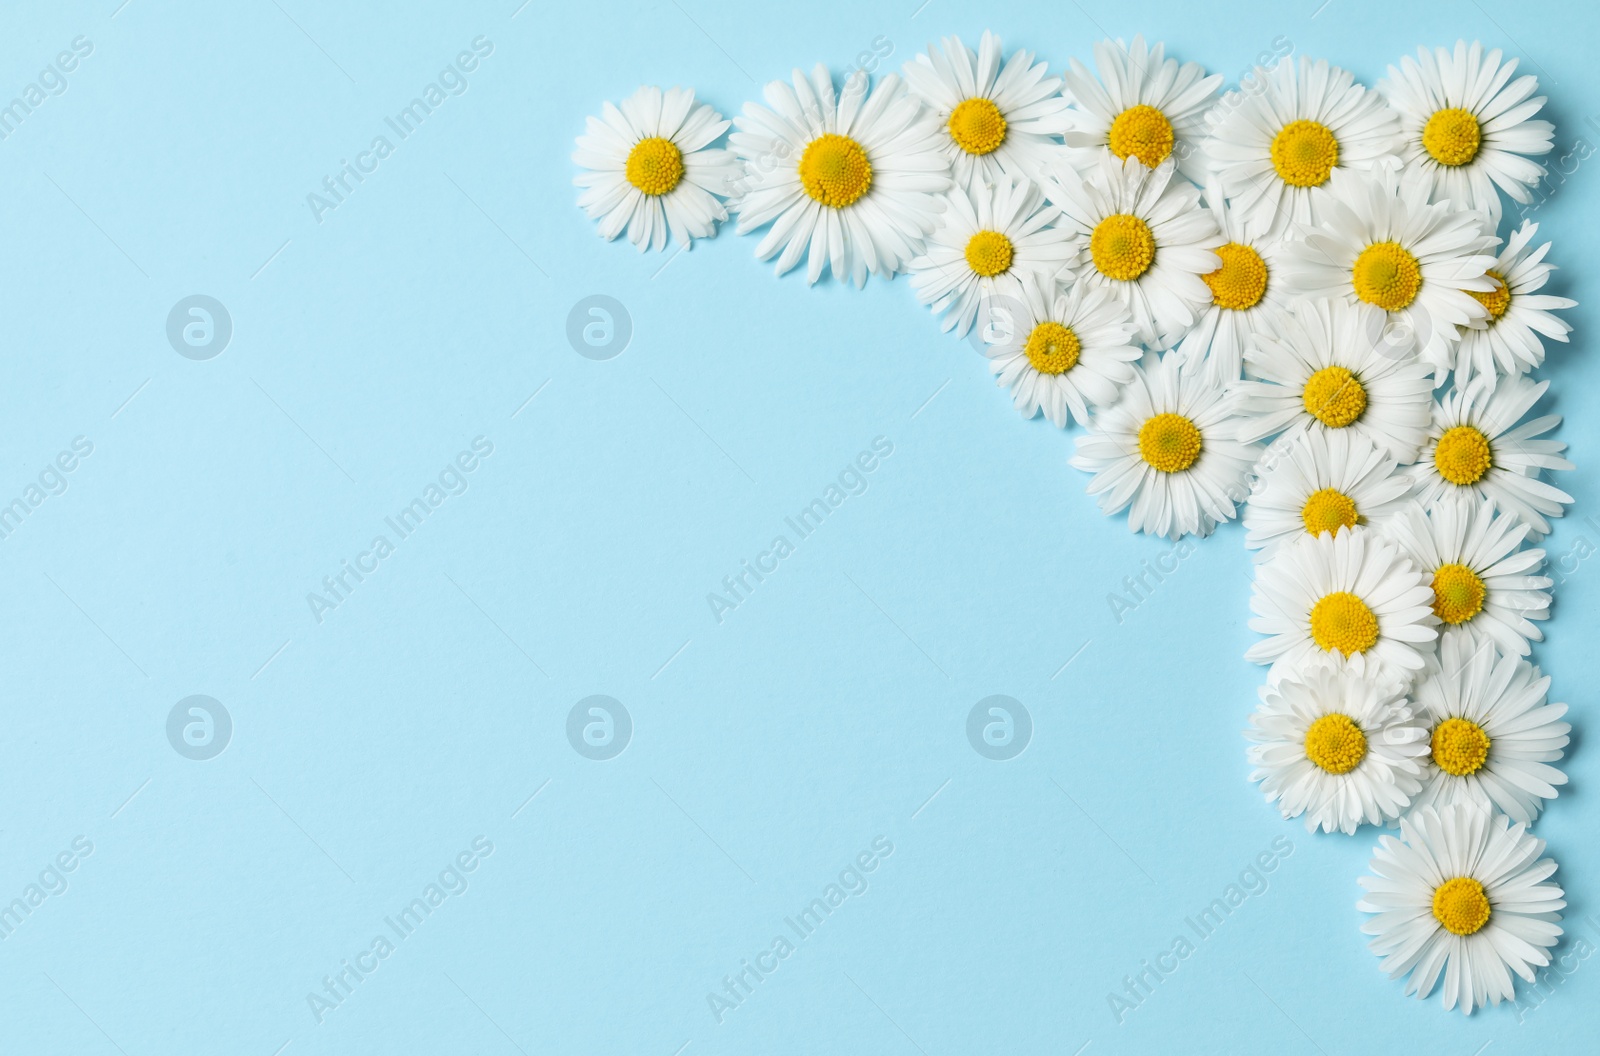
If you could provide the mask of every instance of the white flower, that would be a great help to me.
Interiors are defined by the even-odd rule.
[[[1330,534],[1362,524],[1382,524],[1406,504],[1411,482],[1396,472],[1396,460],[1362,436],[1343,429],[1302,433],[1283,450],[1271,449],[1262,459],[1260,477],[1243,513],[1247,547],[1262,548],[1257,560],[1269,558],[1280,543],[1309,534]]]
[[[1467,291],[1486,309],[1487,317],[1484,327],[1464,330],[1453,361],[1455,386],[1462,388],[1481,376],[1492,378],[1496,372],[1517,376],[1543,363],[1546,351],[1539,336],[1566,343],[1572,326],[1552,314],[1552,310],[1576,307],[1576,302],[1568,298],[1536,293],[1544,286],[1555,267],[1543,261],[1551,243],[1530,249],[1532,239],[1539,227],[1527,220],[1509,237],[1488,274],[1496,286],[1490,293]]]

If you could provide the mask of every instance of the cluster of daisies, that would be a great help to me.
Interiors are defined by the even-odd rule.
[[[914,294],[957,337],[979,331],[992,370],[1022,415],[1082,427],[1072,461],[1107,514],[1126,513],[1130,529],[1171,538],[1207,534],[1239,514],[1257,559],[1251,627],[1265,635],[1246,655],[1269,668],[1248,733],[1249,756],[1268,801],[1313,829],[1353,833],[1361,823],[1399,827],[1379,840],[1359,905],[1384,970],[1422,997],[1442,982],[1445,1006],[1468,1010],[1513,996],[1512,972],[1531,982],[1559,937],[1563,893],[1530,826],[1566,776],[1557,768],[1571,731],[1529,654],[1551,602],[1539,541],[1571,500],[1545,474],[1571,468],[1550,433],[1559,419],[1529,414],[1548,386],[1527,376],[1571,329],[1554,312],[1575,302],[1541,292],[1553,269],[1530,221],[1501,237],[1502,195],[1527,204],[1553,141],[1535,79],[1475,42],[1408,55],[1372,90],[1328,62],[1290,55],[1222,93],[1222,79],[1139,39],[1097,44],[1093,70],[1074,59],[1062,76],[985,32],[976,50],[951,37],[874,83],[860,70],[838,85],[824,66],[771,84],[730,123],[686,90],[645,88],[590,121],[576,152],[582,205],[608,240],[624,233],[643,251],[710,236],[732,210],[740,233],[761,231],[757,257],[857,284],[907,271]]]

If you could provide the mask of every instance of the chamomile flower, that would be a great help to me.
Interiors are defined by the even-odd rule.
[[[1002,175],[996,183],[952,191],[938,227],[929,237],[924,253],[907,264],[911,284],[919,301],[930,306],[935,315],[943,316],[941,328],[964,338],[978,316],[980,306],[998,295],[1020,303],[1024,277],[1053,280],[1074,250],[1052,225],[1058,211],[1045,203],[1037,186],[1026,180]]]
[[[1255,767],[1250,780],[1259,781],[1267,802],[1276,804],[1285,818],[1304,817],[1307,831],[1353,833],[1361,823],[1383,824],[1404,814],[1421,785],[1421,759],[1428,751],[1427,734],[1406,700],[1403,683],[1381,681],[1327,666],[1316,666],[1302,675],[1288,677],[1260,688],[1260,705],[1250,718],[1248,759]]]
[[[1392,160],[1401,143],[1398,118],[1378,95],[1355,83],[1352,73],[1302,55],[1296,61],[1286,58],[1270,69],[1255,68],[1256,91],[1229,91],[1208,115],[1209,134],[1202,147],[1232,205],[1256,223],[1276,233],[1311,221],[1313,190],[1326,184],[1334,172],[1369,169],[1381,161]]]
[[[587,170],[573,180],[582,189],[578,203],[592,219],[599,220],[598,233],[608,241],[625,232],[639,251],[664,249],[670,236],[686,247],[696,238],[710,237],[728,214],[718,196],[726,194],[739,165],[730,151],[709,148],[730,126],[710,105],[696,105],[693,90],[645,86],[618,104],[604,103],[601,118],[588,117],[585,133],[577,138],[573,161]]]
[[[1360,434],[1331,430],[1304,433],[1282,448],[1275,446],[1260,460],[1258,483],[1243,512],[1247,546],[1260,549],[1257,560],[1269,558],[1280,543],[1308,534],[1330,534],[1362,524],[1383,524],[1406,504],[1411,482],[1397,472],[1394,458]]]
[[[1238,441],[1233,400],[1223,388],[1182,372],[1179,357],[1148,354],[1116,403],[1100,411],[1091,422],[1088,433],[1078,437],[1072,466],[1094,475],[1087,492],[1100,496],[1100,509],[1110,515],[1129,509],[1128,528],[1174,539],[1187,534],[1209,535],[1217,524],[1231,519],[1244,489],[1245,477],[1259,449]]]
[[[1354,667],[1357,674],[1372,671],[1371,664],[1395,677],[1412,677],[1421,670],[1437,636],[1427,580],[1397,546],[1365,528],[1340,528],[1334,536],[1302,534],[1278,547],[1273,557],[1258,567],[1253,591],[1251,629],[1269,636],[1247,650],[1246,660],[1273,665],[1271,675],[1279,678],[1307,670],[1310,663],[1323,659],[1337,668]]]
[[[1069,412],[1079,425],[1088,423],[1090,408],[1115,402],[1124,386],[1131,382],[1141,351],[1131,343],[1135,329],[1125,305],[1109,291],[1075,284],[1064,289],[1054,278],[1044,282],[1035,278],[1023,284],[1023,298],[1014,308],[1020,317],[1011,321],[1011,339],[987,345],[985,351],[998,384],[1010,388],[1016,408],[1027,419],[1041,411],[1057,427],[1065,426]]]
[[[1570,724],[1561,720],[1568,706],[1546,703],[1550,679],[1526,660],[1501,654],[1491,642],[1455,637],[1442,642],[1438,663],[1417,689],[1418,712],[1428,728],[1429,752],[1425,767],[1425,785],[1414,806],[1444,809],[1459,803],[1487,814],[1495,809],[1522,823],[1532,824],[1546,801],[1557,796],[1556,786],[1567,783],[1566,774],[1550,764],[1560,761],[1569,742]]]
[[[1141,34],[1129,46],[1120,41],[1103,40],[1093,46],[1099,79],[1074,57],[1064,77],[1072,103],[1064,142],[1073,150],[1075,167],[1088,172],[1106,151],[1120,161],[1133,157],[1152,169],[1174,155],[1181,173],[1199,183],[1205,174],[1199,146],[1205,132],[1205,116],[1224,80],[1221,75],[1208,76],[1198,63],[1184,63],[1165,56],[1162,42],[1149,48]]]
[[[1068,100],[1061,95],[1062,79],[1047,76],[1048,63],[1035,63],[1033,53],[1018,50],[1002,63],[1001,40],[986,30],[975,53],[954,36],[903,65],[904,79],[912,95],[924,102],[942,127],[941,149],[953,172],[958,187],[997,183],[1002,175],[1035,178],[1065,151],[1055,137],[1066,129]]]
[[[1328,302],[1302,302],[1283,320],[1281,336],[1260,335],[1245,354],[1246,372],[1255,379],[1241,383],[1241,438],[1250,442],[1281,432],[1290,438],[1303,432],[1326,433],[1345,430],[1364,436],[1403,464],[1414,462],[1426,437],[1432,414],[1432,381],[1428,367],[1376,339],[1352,307]]]
[[[1429,513],[1412,501],[1386,527],[1387,532],[1431,579],[1434,612],[1441,622],[1441,644],[1460,638],[1475,647],[1491,642],[1504,654],[1528,656],[1531,642],[1543,639],[1541,630],[1531,621],[1548,619],[1552,579],[1537,574],[1545,561],[1545,550],[1521,547],[1532,529],[1514,514],[1498,513],[1490,501],[1475,499],[1441,502]]]
[[[1499,48],[1485,53],[1482,43],[1458,40],[1453,50],[1419,48],[1415,59],[1405,56],[1376,87],[1400,116],[1405,143],[1401,151],[1402,162],[1428,175],[1434,200],[1449,200],[1458,207],[1484,211],[1496,225],[1502,212],[1497,186],[1519,203],[1531,201],[1530,189],[1546,174],[1543,165],[1530,159],[1550,152],[1555,128],[1549,121],[1533,119],[1546,102],[1532,74],[1512,80],[1519,61],[1503,61]]]
[[[1429,188],[1426,175],[1417,170],[1398,171],[1386,166],[1369,173],[1336,172],[1316,202],[1317,226],[1288,247],[1284,278],[1296,292],[1309,297],[1335,299],[1358,307],[1380,332],[1394,327],[1408,334],[1417,353],[1436,371],[1435,384],[1441,386],[1453,362],[1452,354],[1463,327],[1484,325],[1488,311],[1469,291],[1492,293],[1496,284],[1487,275],[1498,241],[1479,214],[1454,208],[1450,203],[1428,204]]]
[[[1483,327],[1464,330],[1453,361],[1456,387],[1464,387],[1478,377],[1492,377],[1495,373],[1519,375],[1543,363],[1546,351],[1539,336],[1566,343],[1572,326],[1552,314],[1552,310],[1576,307],[1575,300],[1538,293],[1556,267],[1543,261],[1551,243],[1529,249],[1538,226],[1527,220],[1508,237],[1488,275],[1496,287],[1488,293],[1469,291],[1484,307],[1488,316]]]
[[[1400,836],[1381,835],[1370,864],[1371,875],[1358,878],[1366,893],[1356,908],[1374,915],[1361,929],[1373,937],[1368,947],[1382,959],[1380,967],[1393,979],[1410,973],[1404,992],[1426,998],[1444,976],[1443,1006],[1464,1011],[1513,998],[1511,971],[1532,983],[1536,969],[1550,963],[1550,950],[1562,934],[1559,911],[1566,906],[1562,889],[1548,879],[1558,868],[1553,860],[1541,857],[1546,844],[1509,819],[1460,805],[1440,811],[1424,808],[1400,820]]]
[[[1535,382],[1525,377],[1510,377],[1493,384],[1473,384],[1465,390],[1453,389],[1435,406],[1433,426],[1419,462],[1408,470],[1415,495],[1430,509],[1458,498],[1486,500],[1530,524],[1530,539],[1540,539],[1550,531],[1549,517],[1560,517],[1573,497],[1540,478],[1541,470],[1568,470],[1575,467],[1561,455],[1565,442],[1538,438],[1558,425],[1561,417],[1549,414],[1525,422],[1521,421],[1548,388],[1549,381]]]
[[[1140,343],[1166,348],[1191,326],[1212,296],[1202,277],[1218,270],[1223,262],[1215,251],[1223,240],[1210,214],[1198,207],[1199,190],[1175,176],[1171,158],[1152,170],[1135,160],[1122,162],[1107,154],[1084,176],[1061,168],[1044,185],[1046,195],[1063,213],[1056,225],[1073,241],[1077,256],[1070,263],[1077,282],[1112,290],[1127,303],[1139,330]]]
[[[757,247],[757,259],[776,258],[780,275],[807,258],[807,280],[814,284],[828,267],[837,279],[863,286],[868,273],[891,276],[922,249],[923,238],[934,228],[950,181],[936,126],[892,73],[869,89],[866,71],[853,73],[838,94],[827,68],[819,63],[809,76],[795,69],[792,84],[774,80],[763,89],[766,106],[747,102],[728,143],[746,166],[736,207],[740,234],[771,224]]]

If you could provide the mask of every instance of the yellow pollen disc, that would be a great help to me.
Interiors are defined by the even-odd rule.
[[[1358,766],[1367,754],[1368,745],[1366,735],[1353,720],[1344,714],[1330,713],[1315,720],[1308,728],[1303,746],[1309,761],[1330,774],[1339,775],[1347,774]]]
[[[852,205],[866,195],[872,184],[872,167],[863,148],[853,138],[827,133],[810,142],[804,150],[799,163],[799,174],[803,188],[811,198],[829,207],[842,208]]]
[[[1046,321],[1037,325],[1030,334],[1024,347],[1024,352],[1034,369],[1043,374],[1060,375],[1077,365],[1082,345],[1072,329],[1057,322]]]
[[[1479,429],[1468,425],[1459,425],[1446,430],[1437,443],[1434,453],[1435,466],[1442,479],[1459,486],[1468,486],[1478,483],[1492,467],[1492,453],[1488,439]]]
[[[1429,155],[1441,165],[1454,167],[1470,163],[1479,151],[1481,143],[1481,129],[1477,116],[1462,108],[1447,108],[1435,112],[1425,124],[1422,134],[1422,145]]]
[[[1178,414],[1162,413],[1149,418],[1139,430],[1138,437],[1140,455],[1147,464],[1164,473],[1175,473],[1188,470],[1199,458],[1202,448],[1202,435],[1191,420]]]
[[[1098,223],[1091,234],[1090,248],[1094,265],[1104,276],[1119,281],[1132,281],[1143,275],[1153,263],[1156,248],[1152,231],[1146,222],[1135,216],[1127,214],[1112,214]]]
[[[1431,738],[1432,760],[1445,772],[1458,777],[1467,776],[1477,771],[1485,764],[1492,741],[1480,725],[1467,719],[1452,717],[1442,721],[1434,728]]]
[[[642,140],[631,149],[625,164],[625,176],[629,183],[646,195],[659,196],[669,193],[680,183],[685,171],[682,152],[672,141],[659,137],[649,137]]]
[[[1420,265],[1412,254],[1397,243],[1390,241],[1370,244],[1358,256],[1352,268],[1352,283],[1357,296],[1364,302],[1388,311],[1399,311],[1409,306],[1420,291],[1422,280]]]
[[[985,98],[968,98],[952,109],[948,123],[948,130],[951,137],[962,150],[971,155],[987,155],[1000,147],[1006,138],[1007,122],[995,103]]]
[[[1453,934],[1460,936],[1472,935],[1484,927],[1491,915],[1491,907],[1483,885],[1477,880],[1466,877],[1457,877],[1445,881],[1434,892],[1432,907],[1433,915],[1440,925]]]
[[[1367,406],[1367,395],[1365,389],[1351,371],[1341,366],[1329,366],[1315,372],[1308,380],[1303,390],[1302,401],[1304,410],[1331,428],[1345,428],[1360,419]]]
[[[1338,651],[1347,657],[1364,652],[1376,644],[1379,637],[1379,622],[1371,609],[1356,595],[1346,592],[1333,592],[1321,598],[1311,610],[1309,619],[1312,637],[1316,644],[1325,651]]]
[[[1148,167],[1154,168],[1171,154],[1174,144],[1174,132],[1170,123],[1161,111],[1151,106],[1140,104],[1123,111],[1113,121],[1109,129],[1108,144],[1111,153],[1121,161],[1133,156]]]
[[[982,277],[993,277],[1008,271],[1013,263],[1014,247],[1010,239],[1002,233],[988,230],[977,231],[969,240],[965,250],[965,258],[972,271]]]
[[[1482,609],[1486,598],[1487,590],[1484,580],[1471,569],[1461,564],[1449,563],[1440,566],[1433,576],[1432,587],[1434,592],[1433,611],[1443,622],[1453,625],[1464,623],[1478,614]]]
[[[1270,156],[1275,169],[1285,182],[1295,187],[1315,187],[1326,182],[1339,159],[1339,144],[1332,132],[1324,125],[1312,120],[1297,120],[1286,125],[1277,133],[1271,145]]]
[[[1335,534],[1340,527],[1355,527],[1361,519],[1354,501],[1342,492],[1331,488],[1325,488],[1310,494],[1302,509],[1302,520],[1308,533],[1314,535],[1325,533]]]
[[[1214,303],[1224,309],[1245,310],[1253,307],[1262,300],[1267,288],[1268,274],[1264,260],[1257,251],[1250,246],[1229,242],[1215,250],[1222,261],[1222,267],[1201,277],[1211,291]]]
[[[1463,291],[1480,303],[1487,311],[1491,322],[1497,321],[1504,316],[1510,306],[1511,294],[1502,274],[1490,269],[1486,274],[1497,283],[1493,291]]]

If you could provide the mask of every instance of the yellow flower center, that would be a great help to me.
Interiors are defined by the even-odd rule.
[[[1371,609],[1356,595],[1346,592],[1334,592],[1323,597],[1313,607],[1310,614],[1310,627],[1313,641],[1327,653],[1336,650],[1347,657],[1364,652],[1376,644],[1379,637],[1379,622]]]
[[[966,153],[979,156],[991,153],[1003,144],[1007,131],[1007,122],[994,102],[985,98],[969,98],[957,105],[951,112],[948,122],[948,131],[955,143]]]
[[[1446,430],[1437,443],[1434,454],[1435,467],[1442,478],[1455,485],[1466,486],[1475,484],[1483,478],[1492,467],[1492,453],[1488,439],[1478,428],[1467,425],[1459,425]]]
[[[833,208],[846,208],[859,200],[872,188],[873,170],[864,150],[853,138],[827,133],[810,142],[802,154],[799,164],[799,173],[802,185],[809,196],[818,202]]]
[[[1467,776],[1477,771],[1485,764],[1492,741],[1481,726],[1470,720],[1452,716],[1440,722],[1433,730],[1431,738],[1432,760],[1445,772],[1458,777]]]
[[[1071,369],[1077,364],[1081,349],[1080,340],[1071,328],[1053,321],[1046,321],[1038,324],[1030,334],[1024,347],[1024,352],[1034,369],[1042,374],[1059,375]]]
[[[1148,167],[1154,168],[1171,154],[1174,146],[1174,132],[1170,123],[1161,111],[1151,106],[1140,104],[1123,111],[1113,121],[1109,129],[1108,145],[1111,152],[1121,161],[1133,156]]]
[[[1479,151],[1481,143],[1481,129],[1477,116],[1462,108],[1446,108],[1436,112],[1427,120],[1422,133],[1422,145],[1429,155],[1441,165],[1454,167],[1470,163]]]
[[[1419,263],[1412,254],[1396,242],[1388,241],[1369,245],[1359,254],[1352,268],[1352,280],[1355,291],[1359,299],[1387,311],[1399,311],[1409,306],[1420,291],[1422,279]]]
[[[1245,311],[1260,302],[1266,292],[1268,273],[1264,260],[1254,248],[1230,241],[1215,250],[1223,263],[1220,268],[1201,277],[1211,291],[1214,303],[1222,308]]]
[[[625,163],[625,176],[629,183],[646,195],[661,196],[673,191],[681,180],[685,171],[682,152],[672,141],[661,137],[650,137],[641,140],[631,150]]]
[[[1432,909],[1435,919],[1448,931],[1459,936],[1472,935],[1484,927],[1491,915],[1491,907],[1483,885],[1477,880],[1466,877],[1457,877],[1445,881],[1434,892]]]
[[[997,276],[1009,270],[1012,264],[1014,252],[1013,244],[1007,236],[999,232],[981,229],[970,238],[965,249],[965,258],[972,271],[985,278]]]
[[[1296,187],[1315,187],[1326,182],[1339,159],[1339,147],[1337,139],[1326,126],[1312,120],[1298,120],[1285,125],[1275,136],[1271,146],[1270,155],[1275,169],[1285,182]]]
[[[1173,413],[1162,413],[1149,418],[1139,430],[1138,438],[1140,455],[1147,464],[1164,473],[1175,473],[1187,470],[1199,459],[1202,448],[1202,434],[1189,418]]]
[[[1309,726],[1304,741],[1306,756],[1312,763],[1330,774],[1339,775],[1347,774],[1358,766],[1367,754],[1368,745],[1366,735],[1353,720],[1344,714],[1332,713],[1320,717]]]
[[[1433,611],[1443,622],[1453,625],[1464,623],[1478,614],[1482,609],[1486,598],[1487,590],[1484,580],[1471,569],[1461,564],[1448,563],[1440,566],[1434,574],[1432,584],[1434,594]]]
[[[1325,488],[1310,494],[1302,509],[1302,520],[1308,534],[1316,535],[1324,533],[1335,534],[1340,527],[1355,527],[1361,519],[1354,501],[1342,492],[1331,488]]]
[[[1132,281],[1143,275],[1153,263],[1156,247],[1152,231],[1144,220],[1129,214],[1112,214],[1098,223],[1091,234],[1090,248],[1094,265],[1104,276],[1119,281]]]
[[[1367,406],[1367,395],[1365,389],[1351,371],[1341,366],[1329,366],[1316,371],[1308,380],[1303,390],[1302,401],[1304,410],[1331,428],[1345,428],[1361,418]]]
[[[1486,292],[1469,290],[1465,292],[1479,302],[1487,311],[1491,322],[1499,320],[1508,311],[1511,301],[1511,294],[1502,274],[1490,269],[1486,274],[1497,283],[1493,290]]]

